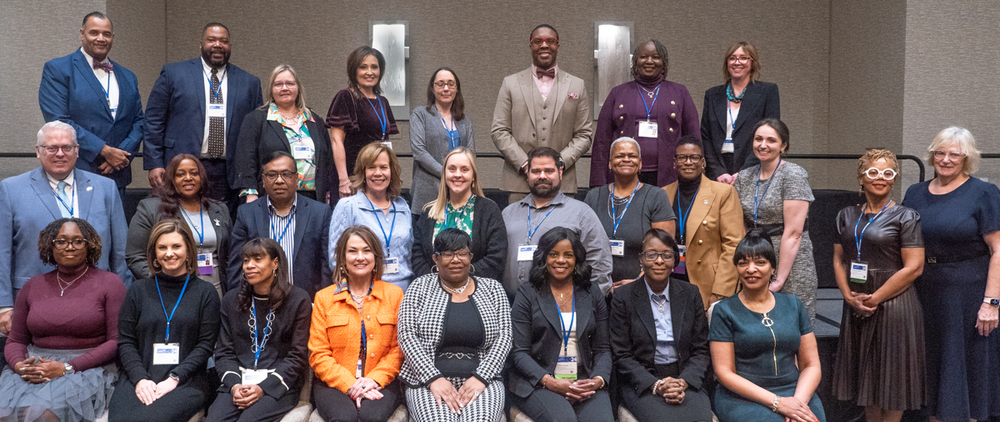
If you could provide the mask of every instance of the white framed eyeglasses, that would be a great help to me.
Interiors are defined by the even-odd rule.
[[[965,157],[965,154],[960,152],[953,152],[937,150],[933,152],[934,158],[940,160],[946,157],[954,161],[960,160]]]
[[[889,181],[893,180],[896,176],[897,172],[891,168],[887,168],[883,170],[880,170],[874,167],[871,167],[865,171],[865,175],[872,180],[876,180],[880,176]]]

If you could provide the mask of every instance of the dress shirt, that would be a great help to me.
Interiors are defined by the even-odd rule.
[[[286,256],[286,260],[288,264],[288,271],[289,283],[293,285],[293,265],[294,261],[293,256],[295,246],[294,241],[296,227],[295,220],[295,214],[297,203],[297,193],[289,212],[283,216],[278,214],[271,202],[268,196],[267,201],[269,212],[269,229],[271,238],[280,244]],[[284,231],[284,237],[279,238]],[[242,253],[242,251],[236,251],[236,253]]]
[[[212,67],[202,57],[203,71],[202,75],[205,95],[204,118],[204,132],[201,150],[202,155],[208,154],[210,126],[210,120],[208,113],[211,97],[211,89],[210,82]],[[227,85],[228,69],[228,65],[221,67],[217,72],[217,77],[220,78],[222,105],[224,109],[226,108],[227,94],[228,90]],[[222,149],[223,153],[219,158],[225,158],[226,144],[230,140],[226,139]],[[228,128],[230,122],[226,121],[224,126]],[[226,135],[225,129],[223,133],[224,139]]]
[[[64,209],[64,207],[69,206],[70,208],[64,210],[68,212],[72,209],[71,217],[78,217],[80,213],[79,202],[79,193],[75,184],[75,172],[71,171],[67,177],[61,180],[57,180],[51,175],[44,171],[44,173],[50,185],[53,190],[53,194],[56,195],[56,202],[61,213]],[[72,204],[63,204],[58,198],[58,184],[60,181],[65,182],[69,188],[65,193],[67,197],[71,200]]]
[[[382,280],[398,286],[405,291],[414,274],[411,265],[411,253],[413,242],[411,209],[403,198],[397,197],[392,202],[392,206],[387,214],[380,208],[370,202],[364,192],[359,190],[355,195],[341,199],[334,210],[330,225],[328,255],[330,260],[330,267],[337,275],[335,248],[343,232],[351,225],[364,225],[373,231],[382,245],[387,258],[398,258],[399,272],[392,274],[383,274]],[[388,236],[389,247],[385,248]]]
[[[102,88],[106,93],[109,106],[111,113],[113,119],[116,115],[116,111],[119,103],[119,91],[117,79],[113,70],[110,74],[102,68],[93,68],[94,60],[81,46],[80,52],[85,56]],[[101,63],[110,63],[109,59],[105,58]]]
[[[555,77],[558,73],[558,66],[556,63],[552,68],[555,72],[552,78],[547,77],[539,78],[537,74],[539,68],[532,64],[532,76],[544,102],[547,98],[547,97],[555,83]]]
[[[655,364],[668,364],[676,362],[678,358],[674,344],[674,339],[672,327],[672,320],[668,288],[665,288],[662,294],[657,294],[651,290],[648,282],[643,282],[650,297],[650,304],[656,328],[656,351],[654,359]],[[657,302],[657,300],[664,304],[662,313]]]

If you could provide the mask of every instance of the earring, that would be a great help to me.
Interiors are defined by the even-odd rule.
[[[439,272],[439,270],[436,264],[434,265],[432,265],[431,272],[433,274],[438,274]]]
[[[772,272],[770,279],[770,283],[772,283],[776,282],[776,272]]]
[[[474,265],[470,264],[470,274],[474,274],[476,271]]]

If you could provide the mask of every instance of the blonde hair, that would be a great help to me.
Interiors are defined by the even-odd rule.
[[[357,155],[353,176],[351,176],[351,188],[356,191],[360,189],[367,190],[366,170],[370,165],[372,167],[382,153],[386,153],[388,157],[390,169],[390,180],[387,192],[388,200],[393,200],[401,195],[401,168],[399,164],[398,159],[391,147],[387,146],[380,142],[373,142],[364,146]]]
[[[749,74],[751,83],[755,82],[759,79],[761,65],[759,61],[759,55],[758,51],[754,45],[746,41],[741,41],[734,44],[728,49],[724,58],[723,69],[724,81],[724,85],[728,85],[731,81],[732,77],[729,72],[728,65],[729,57],[733,55],[737,49],[743,48],[744,52],[751,58]]]
[[[465,147],[458,147],[449,152],[443,160],[442,175],[439,186],[439,190],[437,198],[424,205],[423,209],[428,212],[428,217],[435,220],[441,220],[445,218],[445,212],[449,197],[449,190],[446,183],[445,169],[447,168],[448,163],[452,157],[460,154],[465,156],[469,160],[472,171],[473,178],[471,186],[473,196],[486,196],[478,182],[478,171],[475,159],[475,153],[471,150]]]
[[[960,152],[965,155],[962,172],[967,175],[971,175],[978,171],[981,158],[980,152],[976,146],[976,142],[972,134],[967,129],[955,126],[951,126],[938,133],[928,147],[927,162],[933,166],[934,160],[934,153],[940,148],[954,144],[958,145]]]
[[[294,68],[287,64],[280,64],[271,72],[266,89],[264,91],[264,104],[261,108],[267,108],[274,102],[273,95],[273,85],[278,75],[283,72],[288,71],[293,78],[297,86],[297,96],[295,102],[295,106],[302,112],[306,111],[304,88],[301,83]]]

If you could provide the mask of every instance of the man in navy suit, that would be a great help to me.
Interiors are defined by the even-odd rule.
[[[93,12],[85,15],[80,32],[81,48],[69,55],[48,61],[44,67],[38,94],[41,111],[46,122],[57,120],[70,124],[75,129],[80,147],[76,164],[78,168],[114,179],[121,195],[132,179],[130,164],[132,156],[138,151],[143,133],[143,114],[136,76],[122,65],[108,59],[114,36],[112,23],[102,12]]]
[[[294,158],[286,151],[276,151],[268,156],[261,172],[266,196],[240,206],[231,235],[231,245],[228,266],[228,289],[238,288],[242,279],[243,245],[249,240],[260,237],[270,238],[278,242],[284,250],[289,266],[290,282],[308,292],[312,298],[317,291],[332,284],[331,272],[326,254],[328,247],[331,210],[328,205],[296,194],[298,175]]]
[[[162,184],[166,165],[177,154],[185,153],[200,157],[205,168],[212,192],[211,197],[225,202],[234,210],[236,200],[234,159],[238,134],[245,114],[262,105],[260,79],[229,63],[231,50],[228,27],[213,21],[205,26],[200,43],[202,57],[164,65],[147,100],[143,164],[148,173],[150,186]]]
[[[0,334],[6,335],[11,327],[11,312],[17,293],[31,277],[51,271],[54,267],[42,263],[38,251],[38,234],[51,222],[63,217],[77,217],[88,221],[100,236],[102,245],[98,268],[116,273],[128,287],[134,279],[125,264],[125,248],[127,226],[122,205],[115,182],[107,178],[82,170],[74,169],[80,148],[73,125],[54,120],[44,125],[37,134],[36,153],[41,163],[40,168],[0,181],[0,264]]]

